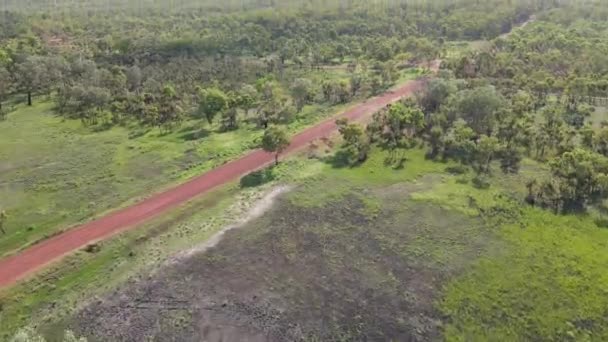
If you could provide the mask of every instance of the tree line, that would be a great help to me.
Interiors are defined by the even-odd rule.
[[[396,71],[406,66],[431,61],[439,55],[442,42],[448,39],[474,39],[497,36],[545,5],[542,1],[533,2],[496,0],[482,2],[469,0],[420,2],[408,1],[370,3],[354,1],[307,2],[289,1],[279,3],[263,1],[240,2],[240,6],[218,5],[214,2],[178,2],[174,8],[158,10],[151,4],[131,10],[106,1],[89,3],[90,8],[70,11],[73,2],[56,1],[45,11],[22,11],[23,3],[7,4],[0,32],[0,103],[16,93],[25,94],[27,102],[31,104],[35,95],[50,94],[57,97],[58,110],[88,122],[120,122],[124,116],[137,118],[141,123],[171,127],[179,123],[180,114],[168,116],[161,113],[167,106],[166,101],[171,97],[176,103],[171,106],[189,113],[198,106],[199,87],[217,87],[228,93],[237,93],[246,85],[254,85],[261,78],[272,74],[288,95],[295,81],[294,70],[316,70],[328,65],[348,64],[348,70],[357,70],[335,84],[322,85],[325,101],[343,102],[357,93],[374,94],[395,80]],[[175,89],[175,96],[166,96],[167,86]],[[300,98],[291,101],[296,108],[303,104]],[[41,9],[49,2],[33,1]]]

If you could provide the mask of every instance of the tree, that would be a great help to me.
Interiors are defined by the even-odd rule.
[[[496,137],[484,135],[481,135],[477,142],[474,149],[473,166],[474,170],[479,174],[484,173],[490,173],[490,164],[498,152],[500,147],[498,139]]]
[[[262,138],[262,148],[266,151],[275,154],[275,164],[279,164],[279,155],[289,146],[290,142],[286,131],[282,128],[278,126],[271,126],[266,129]]]
[[[0,230],[4,235],[6,234],[5,227],[6,221],[8,220],[8,216],[5,210],[0,210]]]
[[[45,77],[45,69],[43,57],[33,56],[29,56],[21,63],[16,65],[16,79],[18,82],[18,87],[27,94],[27,102],[28,106],[32,106],[32,96],[34,92],[38,91],[45,86],[46,82]]]
[[[157,121],[158,128],[164,128],[171,130],[175,125],[180,123],[183,119],[183,110],[179,104],[180,100],[173,86],[167,84],[163,89],[163,90],[157,105],[158,110],[157,111],[158,116]]]
[[[453,118],[463,118],[477,134],[491,134],[494,128],[497,113],[503,104],[502,97],[497,93],[495,88],[491,86],[486,86],[473,89],[465,90],[456,93],[453,101],[450,106],[450,111]]]
[[[217,88],[213,87],[214,88],[202,89],[199,92],[199,113],[205,116],[209,124],[212,124],[213,120],[218,113],[220,113],[228,108],[229,100],[227,95],[221,90]]]
[[[333,104],[343,103],[347,102],[350,98],[351,94],[350,85],[348,81],[344,80],[331,80],[325,81],[322,85],[322,92],[325,100]]]
[[[313,93],[313,86],[312,82],[308,79],[302,78],[297,78],[293,83],[290,89],[292,96],[294,100],[296,109],[299,114],[304,106],[304,105],[308,104],[312,97]]]
[[[111,98],[111,94],[107,89],[93,85],[81,84],[79,83],[69,88],[65,93],[61,95],[66,97],[64,109],[68,108],[70,112],[81,120],[85,124],[97,124],[100,114],[105,110],[109,103]]]
[[[563,108],[556,106],[548,106],[543,111],[544,122],[537,128],[535,140],[536,139],[537,157],[545,157],[547,147],[553,151],[557,151],[566,141],[567,133],[563,119]]]
[[[600,154],[590,151],[582,149],[577,149],[563,154],[550,162],[551,171],[552,175],[551,180],[543,182],[537,192],[536,198],[540,199],[541,205],[551,206],[556,211],[562,210],[567,212],[584,210],[589,203],[595,203],[605,199],[608,195],[608,159]]]
[[[424,113],[413,102],[407,101],[393,104],[385,110],[374,116],[374,122],[368,128],[371,135],[380,137],[382,143],[390,152],[390,158],[394,159],[394,154],[398,149],[409,148],[413,143],[417,135],[424,127]]]
[[[500,166],[503,173],[517,173],[520,168],[521,161],[523,158],[522,153],[519,148],[512,146],[506,146],[499,152],[500,162]]]
[[[0,122],[4,119],[6,115],[6,111],[3,107],[3,103],[6,99],[9,94],[11,89],[12,81],[11,76],[7,69],[3,67],[0,67]]]
[[[383,87],[381,78],[377,76],[372,76],[370,80],[370,87],[373,95],[380,93],[382,91]]]
[[[433,126],[430,130],[428,134],[427,140],[431,148],[428,156],[431,158],[435,158],[440,154],[444,147],[444,136],[445,132],[441,126],[437,125],[438,126]]]
[[[592,144],[593,150],[605,156],[608,156],[608,127],[603,127],[600,131],[593,135],[593,130],[590,131],[591,137],[586,139],[592,139]],[[583,143],[588,144],[588,140],[587,142],[584,136],[583,139]]]
[[[240,97],[235,95],[234,93],[231,93],[227,95],[228,97],[228,101],[227,108],[222,113],[222,129],[227,131],[237,129],[238,127],[238,108],[241,102]]]
[[[594,128],[589,125],[585,125],[579,132],[580,133],[581,141],[581,145],[586,148],[593,150],[595,147],[597,137]],[[607,140],[606,141],[606,151],[608,154],[608,133],[607,131],[606,136]],[[605,155],[607,155],[605,153],[598,151],[599,152]]]
[[[468,165],[472,162],[473,155],[475,152],[475,144],[474,140],[476,135],[472,128],[470,128],[464,120],[458,118],[449,129],[444,139],[444,157],[448,157],[453,158],[463,164]]]
[[[513,112],[517,118],[521,118],[534,110],[534,100],[532,96],[528,93],[524,91],[520,90],[511,98],[511,108]]]
[[[266,79],[262,79],[258,81],[257,87],[260,94],[260,98],[258,102],[259,106],[257,114],[258,114],[259,125],[265,129],[272,123],[276,124],[289,122],[295,114],[295,108],[290,104],[290,100],[288,96],[284,94],[280,86],[274,81]]]
[[[242,86],[238,94],[238,106],[245,111],[245,114],[249,114],[249,110],[256,108],[259,95],[257,91],[254,86],[247,84]]]
[[[439,54],[439,50],[433,43],[433,42],[426,38],[418,38],[410,37],[405,41],[405,46],[408,51],[412,53],[413,58],[412,62],[417,63],[421,63],[424,65],[428,65],[428,63],[436,58]]]
[[[143,79],[142,73],[140,68],[136,65],[134,65],[126,70],[126,73],[125,73],[128,86],[129,90],[138,93],[141,87]]]
[[[380,72],[380,76],[382,80],[383,87],[387,87],[395,83],[399,78],[399,74],[395,63],[391,61],[387,61],[381,65]]]
[[[579,129],[583,127],[587,118],[589,118],[595,110],[595,107],[590,106],[586,104],[580,104],[575,107],[566,109],[564,115],[564,119],[566,123],[572,126],[577,129]]]
[[[450,95],[454,94],[457,90],[457,86],[454,81],[440,78],[434,78],[428,82],[427,86],[423,90],[417,94],[418,105],[423,109],[425,113],[432,113],[437,111],[442,104],[446,102]]]
[[[338,130],[342,137],[343,141],[342,147],[346,156],[347,162],[351,165],[362,162],[366,160],[370,149],[370,143],[361,125],[357,124],[349,123],[346,118],[337,119],[336,123]]]
[[[364,75],[360,73],[353,73],[350,78],[349,81],[350,88],[351,92],[351,96],[355,96],[364,91],[367,84],[369,83],[365,75]]]

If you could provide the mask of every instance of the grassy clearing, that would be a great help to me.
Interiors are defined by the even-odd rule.
[[[510,246],[497,256],[483,259],[469,272],[446,286],[444,299],[439,304],[443,311],[450,319],[446,329],[446,339],[451,340],[540,340],[606,340],[608,336],[608,322],[606,317],[608,272],[608,231],[596,227],[592,220],[573,216],[561,217],[536,209],[526,209],[520,223],[505,226],[501,231],[502,237]]]
[[[537,164],[528,162],[519,176],[495,175],[494,183],[498,185],[485,190],[476,189],[462,181],[463,177],[452,176],[429,190],[413,194],[413,198],[418,201],[435,203],[446,209],[484,218],[487,227],[496,231],[499,243],[497,248],[485,254],[463,275],[448,282],[444,289],[444,297],[437,303],[440,310],[448,317],[445,329],[445,338],[450,341],[515,340],[605,340],[608,336],[608,328],[605,309],[608,305],[606,282],[608,273],[608,231],[597,226],[592,215],[577,215],[561,216],[525,205],[522,201],[526,186],[516,186],[517,182],[525,184],[525,178],[544,172]]]
[[[459,57],[471,52],[480,51],[484,51],[488,50],[491,46],[491,42],[484,40],[479,40],[475,41],[450,41],[445,44],[444,48],[445,58],[452,58]]]
[[[369,162],[356,169],[329,169],[323,172],[326,181],[307,185],[311,191],[290,196],[305,207],[316,203],[333,204],[350,191],[358,198],[363,198],[369,211],[378,213],[378,208],[386,208],[387,203],[378,201],[365,189],[371,185],[392,184],[416,179],[426,185],[418,188],[410,194],[414,202],[424,205],[431,203],[442,208],[447,219],[456,213],[480,218],[484,221],[483,229],[459,225],[454,234],[465,235],[468,242],[463,246],[458,243],[463,236],[452,236],[453,230],[429,231],[414,237],[415,242],[405,248],[416,263],[426,259],[438,264],[454,262],[459,252],[477,246],[486,246],[483,253],[473,256],[469,261],[477,260],[470,266],[461,269],[462,275],[446,280],[437,307],[447,318],[443,338],[451,340],[606,340],[608,336],[608,323],[606,319],[608,267],[608,231],[596,225],[596,214],[562,216],[528,206],[522,202],[526,192],[525,184],[528,179],[547,176],[547,167],[526,159],[519,175],[505,175],[495,170],[490,189],[477,189],[471,185],[472,175],[449,175],[442,172],[446,165],[425,161],[419,151],[414,150],[407,153],[410,160],[401,171],[388,168],[382,164],[382,154],[373,153]],[[418,177],[428,173],[442,174],[431,181]],[[399,244],[398,234],[389,234],[393,244]],[[411,222],[413,217],[399,217],[396,222]],[[422,220],[429,220],[432,215],[418,212]],[[407,211],[413,208],[402,202],[401,208]]]
[[[11,114],[6,122],[0,123],[0,151],[2,172],[0,176],[0,205],[11,214],[7,224],[7,235],[0,238],[0,255],[52,234],[70,224],[83,221],[94,215],[121,205],[132,199],[194,174],[209,169],[218,164],[237,156],[253,146],[258,132],[245,129],[236,133],[212,134],[198,142],[185,143],[184,138],[192,129],[193,123],[169,135],[162,135],[156,130],[150,130],[135,139],[132,132],[125,128],[114,128],[108,131],[92,132],[77,122],[63,120],[54,116],[49,103],[43,103],[31,108],[22,108]]]
[[[391,173],[393,180],[399,179],[398,173],[409,179],[413,179],[425,172],[426,168],[393,170],[372,178],[364,176],[376,167],[380,170],[386,170],[382,165],[383,153],[377,153],[367,166],[345,170],[335,169],[328,163],[315,159],[293,158],[270,170],[270,177],[241,191],[234,187],[219,190],[168,216],[162,218],[141,228],[100,244],[100,251],[96,253],[79,252],[30,281],[0,295],[2,306],[0,313],[0,331],[6,332],[7,336],[16,329],[31,322],[36,322],[51,335],[64,329],[59,321],[88,299],[107,292],[126,281],[130,276],[146,274],[168,256],[204,240],[217,229],[236,217],[234,208],[224,212],[238,195],[236,209],[244,209],[243,203],[249,203],[255,199],[261,190],[279,182],[301,183],[308,193],[317,193],[313,184],[318,180],[333,182],[342,173],[353,182],[369,182],[388,185],[390,180],[382,179]],[[365,204],[363,215],[377,215],[381,203],[373,197],[357,196]],[[413,156],[422,157],[422,152],[414,151]],[[303,198],[308,196],[294,194],[294,198]],[[435,164],[425,163],[429,167]],[[206,209],[199,212],[199,208]]]
[[[338,167],[333,165],[331,156],[322,157],[326,162],[323,166],[319,175],[300,185],[308,190],[305,195],[293,194],[289,196],[293,203],[303,206],[314,206],[319,207],[336,200],[355,189],[360,189],[373,186],[387,186],[395,183],[413,181],[426,174],[435,173],[442,173],[448,164],[430,162],[424,159],[425,150],[421,149],[408,150],[405,161],[401,167],[394,167],[386,164],[388,153],[374,148],[369,158],[364,164],[356,167]]]
[[[230,184],[194,200],[188,204],[139,228],[98,244],[100,250],[94,254],[80,251],[66,258],[35,277],[5,292],[0,292],[0,340],[8,339],[18,328],[26,325],[33,324],[50,337],[60,337],[64,329],[64,319],[92,298],[109,292],[117,286],[146,275],[153,271],[171,255],[193,247],[206,240],[217,231],[241,217],[262,195],[269,188],[280,182],[296,182],[316,174],[323,169],[324,164],[318,161],[307,162],[302,159],[291,159],[269,170],[271,177],[259,183],[243,186],[243,180],[240,184]]]

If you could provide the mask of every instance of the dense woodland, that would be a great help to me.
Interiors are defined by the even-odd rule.
[[[365,160],[370,143],[378,143],[400,162],[397,152],[423,144],[428,145],[428,158],[440,160],[457,160],[464,168],[452,171],[462,172],[469,167],[476,171],[475,186],[489,187],[488,175],[492,172],[492,163],[496,160],[504,173],[518,173],[522,159],[531,158],[548,164],[551,176],[546,179],[531,179],[528,184],[527,202],[559,212],[580,212],[592,205],[600,205],[608,196],[608,121],[592,123],[591,117],[596,110],[604,108],[608,102],[608,8],[600,4],[583,6],[575,4],[544,13],[526,29],[505,37],[497,38],[485,49],[452,56],[444,60],[443,68],[438,78],[430,80],[426,88],[418,94],[416,101],[405,100],[376,114],[372,123],[364,130],[356,125],[340,122],[345,142],[345,161],[352,164]]]
[[[240,3],[245,8],[257,8],[244,12],[229,6],[218,9],[204,2],[197,7],[185,2],[173,3],[170,9],[162,6],[168,2],[128,9],[109,2],[99,8],[82,5],[86,11],[57,1],[45,11],[38,12],[27,7],[30,2],[9,2],[0,31],[0,101],[5,102],[10,95],[22,94],[30,105],[39,95],[51,95],[59,113],[71,118],[79,118],[86,124],[124,124],[135,120],[142,125],[171,129],[187,117],[203,117],[210,121],[220,119],[227,130],[237,127],[239,114],[255,112],[260,126],[287,121],[308,102],[344,103],[354,96],[368,96],[394,84],[399,69],[412,64],[425,63],[438,57],[444,40],[492,38],[510,30],[512,26],[527,19],[542,3],[492,1],[480,3],[476,1],[379,3],[375,4],[353,1],[341,1],[320,6],[316,2],[294,2],[277,4],[264,2]],[[333,65],[346,65],[349,76],[319,84],[299,75],[298,70],[316,69]]]

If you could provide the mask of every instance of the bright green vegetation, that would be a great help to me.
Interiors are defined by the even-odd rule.
[[[447,340],[589,340],[604,340],[608,338],[607,319],[605,314],[608,276],[607,253],[608,231],[597,227],[591,219],[574,216],[560,217],[535,209],[525,209],[519,222],[503,227],[499,233],[509,246],[493,257],[483,257],[472,270],[448,285],[439,306],[450,318],[450,323],[446,328]]]
[[[0,166],[3,171],[0,175],[0,205],[11,214],[6,227],[7,234],[0,239],[0,255],[52,234],[65,227],[126,203],[138,197],[158,190],[165,186],[198,174],[242,154],[249,149],[257,147],[260,132],[252,128],[244,127],[238,131],[216,134],[217,127],[203,128],[195,121],[169,134],[161,134],[156,128],[135,132],[121,127],[95,132],[76,121],[64,120],[53,114],[50,103],[43,103],[30,107],[22,107],[10,115],[6,121],[0,123]],[[306,112],[313,111],[303,124],[294,123],[294,130],[332,113],[320,108],[307,108]]]

